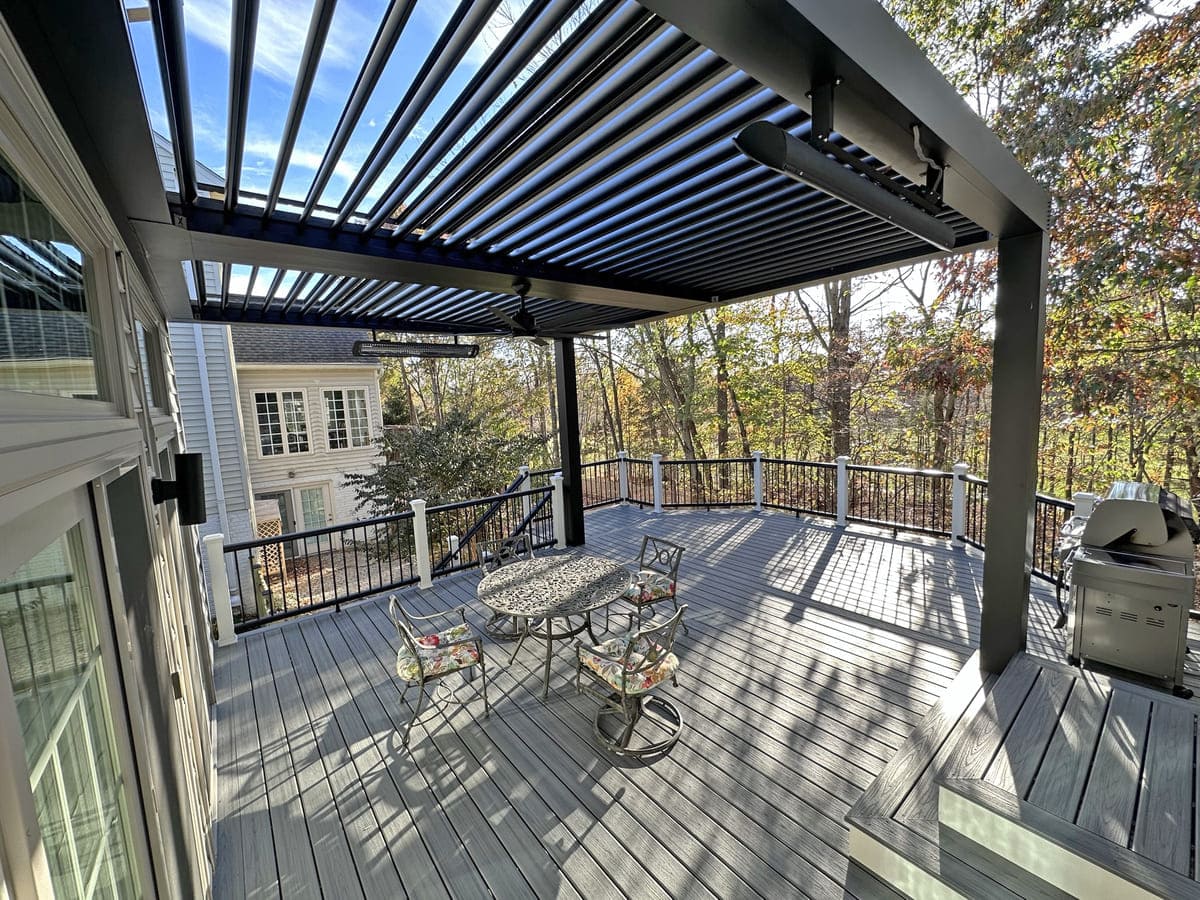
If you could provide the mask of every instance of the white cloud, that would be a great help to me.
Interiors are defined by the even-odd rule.
[[[273,161],[278,157],[279,141],[265,138],[248,138],[245,147],[245,154],[250,157],[259,156]],[[290,158],[290,165],[315,172],[319,167],[322,157],[322,150],[300,147],[295,147]],[[344,157],[335,165],[334,176],[349,181],[357,172],[360,165]]]
[[[300,6],[292,0],[264,0],[260,6],[254,50],[254,68],[289,85],[294,82],[308,30],[311,13],[311,2]],[[323,52],[321,68],[356,69],[361,63],[366,44],[365,36],[372,34],[377,24],[349,4],[341,4],[335,13]],[[188,33],[228,54],[230,49],[232,8],[231,0],[188,0],[185,9],[185,20]]]

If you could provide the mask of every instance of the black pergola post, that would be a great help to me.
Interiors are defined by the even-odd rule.
[[[556,338],[554,342],[555,350],[556,385],[561,457],[560,462],[563,479],[566,541],[569,546],[584,545],[584,516],[582,490],[581,455],[577,386],[574,344],[571,338]]]
[[[982,668],[1000,673],[1012,656],[1025,647],[1028,599],[1033,561],[1034,517],[1043,361],[1048,235],[1040,230],[1030,234],[1003,238],[998,242],[998,273],[993,360],[988,497],[980,647]]]

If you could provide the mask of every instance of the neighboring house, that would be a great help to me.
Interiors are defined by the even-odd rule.
[[[368,331],[252,326],[231,326],[239,398],[245,427],[245,449],[255,501],[277,501],[284,531],[307,530],[361,518],[354,492],[343,483],[345,474],[371,472],[380,458],[378,440],[382,432],[378,360],[351,355],[354,340],[370,338]]]
[[[283,532],[302,531],[360,518],[353,490],[344,486],[344,475],[371,471],[378,460],[382,418],[377,361],[352,355],[353,342],[370,336],[357,330],[190,323],[171,323],[170,330],[184,426],[190,448],[201,450],[212,461],[205,475],[210,522],[201,529],[206,533],[222,532],[230,543],[251,539],[277,515]]]

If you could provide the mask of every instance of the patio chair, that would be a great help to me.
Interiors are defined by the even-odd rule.
[[[655,604],[669,600],[677,611],[679,607],[676,595],[678,571],[685,548],[664,539],[647,535],[643,537],[638,559],[628,567],[630,571],[630,585],[620,599],[634,607],[637,623],[640,627],[644,617],[644,610],[649,610],[653,618]],[[682,627],[687,634],[686,624]]]
[[[478,542],[476,546],[478,563],[481,572],[486,575],[510,563],[535,558],[531,539],[526,533],[505,538]],[[524,628],[515,617],[494,613],[485,624],[485,631],[495,639],[503,641],[515,640],[523,634]]]
[[[408,687],[415,683],[418,687],[418,699],[413,715],[404,731],[402,743],[407,748],[412,725],[420,715],[425,695],[425,684],[455,672],[463,672],[465,678],[474,679],[474,667],[479,666],[485,712],[485,717],[491,715],[487,692],[486,665],[481,640],[466,621],[465,607],[425,616],[411,615],[403,608],[396,596],[391,595],[389,610],[401,641],[396,666],[397,676],[406,683],[401,697],[407,694]],[[427,631],[431,624],[435,627],[441,623],[448,626],[437,631]]]
[[[684,604],[668,620],[606,640],[592,648],[581,642],[576,643],[577,662],[576,685],[578,693],[588,692],[602,700],[593,721],[593,732],[598,741],[614,754],[639,758],[665,753],[677,740],[683,728],[683,720],[676,706],[665,698],[651,692],[668,680],[677,687],[676,675],[679,662],[674,650],[676,632],[687,608]],[[635,728],[645,719],[660,735],[632,745]],[[605,720],[618,719],[620,730],[615,736],[605,729]]]

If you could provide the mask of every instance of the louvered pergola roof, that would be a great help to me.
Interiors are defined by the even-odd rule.
[[[1045,226],[1046,197],[874,0],[697,3],[692,0],[532,0],[479,64],[462,63],[495,16],[499,0],[460,0],[404,86],[380,79],[412,20],[414,0],[392,0],[365,45],[361,65],[312,176],[298,180],[293,157],[300,129],[318,101],[313,90],[334,9],[334,0],[315,1],[268,190],[243,186],[258,7],[254,0],[233,2],[223,182],[198,161],[181,0],[154,0],[140,15],[153,23],[160,72],[166,104],[179,188],[165,192],[153,168],[138,176],[127,172],[152,144],[144,115],[113,117],[96,150],[125,169],[120,188],[144,261],[171,303],[175,315],[214,320],[350,326],[433,333],[502,333],[506,328],[486,307],[516,310],[513,277],[531,280],[529,307],[541,329],[583,333],[757,296],[927,257],[941,251],[891,223],[765,168],[741,154],[731,140],[744,126],[765,118],[804,140],[810,137],[813,89],[832,84],[832,156],[927,204],[954,231],[956,251]],[[51,0],[35,15],[53,44],[57,20],[91,20],[95,59],[106,61],[89,82],[68,85],[81,109],[94,91],[113,92],[137,79],[128,40],[111,22],[116,5]],[[385,92],[394,110],[349,181],[330,186],[369,99]],[[922,156],[947,166],[936,196],[924,191],[929,170]]]

